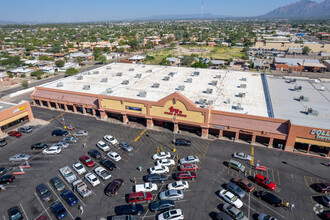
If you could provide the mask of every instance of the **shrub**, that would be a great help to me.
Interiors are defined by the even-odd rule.
[[[21,78],[25,78],[27,76],[25,74],[21,74]]]
[[[7,75],[10,77],[8,78],[13,78],[15,76],[11,73],[7,73]]]
[[[41,78],[41,76],[39,76],[38,75],[37,80],[40,80]]]
[[[21,86],[22,84],[22,87],[26,88],[24,89],[28,88],[28,81],[27,80],[23,80]]]

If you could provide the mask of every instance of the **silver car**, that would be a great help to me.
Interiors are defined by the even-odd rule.
[[[242,212],[234,206],[227,203],[225,204],[224,204],[222,208],[224,212],[225,212],[230,215],[233,219],[242,220],[248,220],[248,219],[244,214],[243,212]]]
[[[231,192],[241,198],[241,199],[245,197],[245,192],[238,186],[234,183],[230,182],[226,185],[227,190]]]
[[[30,156],[25,154],[17,154],[9,158],[9,161],[14,162],[18,162],[25,161],[29,160]]]
[[[278,220],[276,218],[271,216],[267,214],[261,213],[263,214],[259,214],[258,216],[258,220]]]
[[[89,132],[84,130],[81,130],[72,134],[74,135],[72,136],[77,137],[84,137],[89,135]]]
[[[18,131],[22,133],[28,133],[32,132],[32,128],[29,126],[25,126],[18,128]]]
[[[62,142],[66,142],[75,143],[77,142],[77,138],[69,136],[68,137],[64,137],[62,140]]]
[[[120,142],[120,148],[124,149],[126,151],[131,152],[133,149],[133,147],[127,143],[125,142]]]
[[[159,195],[160,200],[180,200],[184,198],[184,195],[182,190],[165,190],[167,191],[160,192]]]
[[[237,152],[239,153],[235,152],[233,155],[233,157],[239,159],[244,160],[251,161],[252,156],[251,158],[251,156],[246,154],[242,152]]]
[[[58,147],[62,149],[67,148],[68,148],[69,144],[65,142],[59,142],[57,143],[52,145],[51,147]]]

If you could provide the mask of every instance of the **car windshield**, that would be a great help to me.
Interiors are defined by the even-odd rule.
[[[20,213],[16,213],[16,214],[11,216],[11,219],[16,220],[16,219],[20,219],[22,217]]]
[[[54,180],[54,184],[55,186],[60,184],[61,182],[58,180]]]
[[[231,198],[231,201],[234,202],[237,200],[237,197],[235,196]]]
[[[169,219],[170,215],[169,212],[167,212],[163,214],[164,219]]]
[[[86,160],[87,163],[91,161],[91,159],[89,158],[87,159]]]
[[[236,190],[238,193],[242,192],[241,188],[237,187]]]
[[[170,191],[166,191],[165,194],[166,196],[170,195]]]
[[[247,185],[249,188],[253,186],[251,185],[253,184],[249,183]]]
[[[97,181],[97,178],[93,178],[92,180],[93,182]]]
[[[115,139],[112,137],[108,140],[113,141]]]
[[[174,186],[172,187],[176,187],[178,185],[175,181],[172,185]]]
[[[266,183],[268,185],[271,183],[270,180],[267,180]]]
[[[48,191],[46,188],[45,190],[41,191],[41,195],[43,195],[49,192]]]
[[[237,219],[242,219],[244,215],[242,212],[238,212],[240,213],[237,213],[236,218]],[[265,220],[265,219],[264,218],[264,220]]]
[[[84,167],[80,164],[77,164],[76,167],[78,169],[82,169]]]

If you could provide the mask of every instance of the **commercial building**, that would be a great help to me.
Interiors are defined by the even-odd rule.
[[[200,69],[132,64],[114,63],[97,69],[90,72],[86,72],[37,87],[31,96],[34,105],[49,108],[95,116],[105,120],[109,118],[119,119],[125,124],[133,121],[141,124],[147,128],[159,126],[178,132],[184,130],[197,133],[206,138],[210,135],[220,138],[226,138],[234,140],[242,140],[253,144],[257,142],[272,147],[284,146],[285,150],[291,151],[295,148],[305,147],[309,150],[320,151],[329,155],[330,141],[330,104],[330,84],[326,82],[315,81],[315,82],[294,80],[271,77],[258,73],[221,70]],[[308,108],[303,108],[303,102],[307,102]],[[303,98],[309,96],[309,102]]]
[[[320,61],[315,59],[307,59],[287,58],[280,58],[276,57],[273,59],[273,63],[276,69],[276,70],[283,71],[300,72],[304,71],[315,72],[323,72],[326,70],[326,66],[320,63]]]

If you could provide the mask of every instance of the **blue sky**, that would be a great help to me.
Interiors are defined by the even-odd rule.
[[[189,14],[201,13],[201,4],[202,0],[0,0],[1,6],[0,21],[31,22],[79,22],[94,21],[115,20],[141,18],[154,15]],[[262,15],[280,6],[299,1],[300,0],[204,0],[204,13],[210,13],[216,15],[251,16]],[[320,3],[323,0],[315,0]]]

